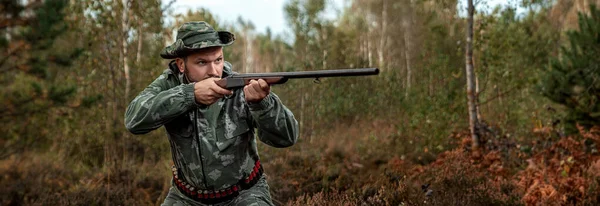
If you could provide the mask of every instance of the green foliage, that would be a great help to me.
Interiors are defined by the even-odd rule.
[[[54,85],[50,87],[49,92],[49,96],[50,100],[59,104],[65,104],[68,100],[68,95],[73,94],[76,90],[76,86],[62,86]]]
[[[47,131],[41,130],[31,130],[27,128],[45,128],[47,117],[54,109],[65,108],[75,98],[77,91],[77,85],[72,79],[64,78],[62,71],[69,67],[72,63],[82,53],[82,49],[73,45],[60,45],[56,43],[68,34],[68,24],[65,20],[67,14],[65,10],[69,7],[67,0],[47,0],[29,3],[25,6],[22,1],[4,1],[2,9],[3,13],[11,14],[0,18],[7,29],[0,30],[2,38],[0,45],[0,81],[3,85],[3,89],[0,93],[0,102],[7,107],[2,110],[0,119],[4,122],[9,122],[14,128],[1,127],[0,132],[6,134],[3,139],[11,147],[0,152],[2,156],[16,152],[29,147],[42,148],[45,143]]]
[[[67,25],[64,21],[65,14],[63,9],[68,6],[68,1],[62,0],[44,0],[41,5],[32,9],[26,9],[15,2],[9,4],[7,8],[9,13],[13,13],[15,16],[9,20],[14,21],[17,26],[12,27],[12,30],[2,32],[11,36],[11,41],[3,45],[2,49],[8,54],[5,58],[10,59],[10,61],[2,61],[0,68],[13,72],[3,74],[6,83],[11,84],[30,84],[35,85],[35,93],[30,94],[33,100],[41,97],[32,95],[42,95],[42,90],[48,90],[51,94],[50,100],[58,100],[54,102],[59,105],[66,103],[67,99],[72,97],[76,89],[68,89],[57,92],[55,84],[63,84],[54,80],[56,80],[52,70],[69,66],[71,61],[79,56],[81,52],[81,48],[73,48],[66,51],[74,51],[63,57],[55,53],[56,49],[54,42],[60,35],[66,32]],[[22,72],[35,77],[35,82],[15,82],[10,77]],[[25,104],[31,104],[34,102],[22,102],[16,107],[25,107]],[[18,21],[27,21],[28,25],[18,26]],[[17,109],[11,114],[26,113],[28,111],[20,111]],[[27,15],[19,15],[28,12],[32,12],[31,18]],[[19,48],[9,48],[14,45],[18,45]],[[39,84],[40,81],[45,83]]]
[[[548,10],[542,9],[538,12],[530,12],[518,15],[516,7],[507,7],[503,8],[497,7],[488,15],[479,15],[478,31],[475,35],[475,54],[478,58],[474,61],[477,71],[480,89],[479,94],[480,110],[485,120],[504,125],[508,130],[520,136],[529,133],[532,119],[542,119],[551,118],[551,115],[544,112],[544,108],[551,103],[539,95],[535,89],[535,85],[539,80],[542,73],[539,68],[544,67],[547,63],[546,59],[554,54],[556,50],[556,43],[559,39],[559,34],[546,14]]]
[[[105,97],[101,94],[96,94],[98,95],[88,96],[83,98],[82,101],[82,106],[87,107],[89,107],[96,103],[100,102]]]
[[[568,112],[564,120],[567,132],[572,132],[576,131],[575,124],[579,124],[588,128],[594,125],[600,124],[600,14],[600,10],[596,7],[592,5],[590,8],[590,15],[586,15],[582,13],[578,13],[579,26],[579,30],[567,32],[568,46],[561,47],[561,58],[552,58],[541,87],[542,94],[549,99],[566,107]]]
[[[323,0],[290,0],[284,8],[291,35],[257,32],[252,21],[240,18],[234,22],[224,22],[207,9],[193,10],[175,16],[174,23],[166,26],[161,0],[129,1],[127,12],[123,1],[95,0],[47,0],[28,8],[18,0],[0,0],[2,4],[0,20],[9,22],[10,29],[0,29],[0,81],[3,87],[0,96],[2,120],[11,126],[2,127],[4,149],[0,154],[4,158],[14,153],[9,165],[22,165],[21,170],[31,173],[10,172],[11,168],[0,168],[6,178],[25,183],[25,190],[7,198],[22,203],[64,203],[155,204],[164,198],[164,185],[168,185],[169,145],[162,129],[140,136],[130,135],[123,126],[123,113],[128,103],[166,68],[166,62],[157,55],[173,36],[173,30],[186,21],[207,21],[218,30],[229,30],[236,34],[236,43],[225,48],[225,59],[233,64],[236,72],[267,72],[369,67],[381,68],[379,76],[334,78],[325,78],[316,83],[310,80],[293,80],[272,88],[300,122],[301,135],[297,146],[283,150],[260,145],[261,157],[270,173],[273,197],[283,202],[322,191],[348,195],[349,203],[396,204],[407,203],[459,204],[470,201],[482,204],[521,204],[511,192],[509,200],[497,197],[499,188],[487,186],[487,169],[475,167],[467,156],[457,159],[440,159],[437,155],[458,147],[450,137],[467,127],[464,67],[464,19],[458,15],[457,0],[383,0],[353,1],[335,18],[323,18],[332,4]],[[528,145],[529,140],[540,137],[531,134],[533,122],[545,121],[540,127],[548,126],[553,115],[546,111],[551,102],[536,93],[532,86],[547,72],[539,69],[545,66],[548,58],[556,55],[560,41],[560,26],[551,14],[556,13],[550,0],[523,2],[530,10],[524,13],[513,7],[498,8],[491,13],[481,12],[475,18],[474,61],[480,89],[479,93],[481,117],[500,133],[491,142],[506,141],[506,145],[517,145],[529,155],[540,150],[538,145]],[[585,84],[597,85],[597,67],[598,45],[591,34],[579,32],[573,42],[577,49],[563,48],[563,58],[553,62],[550,73],[556,73],[554,87],[544,86],[545,91],[561,94],[579,90],[578,101],[586,102],[587,116],[597,116],[597,88]],[[393,164],[405,175],[419,170],[432,162],[448,164],[437,172],[409,182],[392,174]],[[434,185],[435,197],[427,200],[417,185],[436,177],[443,178]],[[124,65],[129,65],[131,85],[129,96],[125,95]],[[28,164],[20,164],[19,156],[25,152],[33,156]],[[13,195],[13,182],[6,182],[2,194]],[[526,166],[506,163],[505,170],[515,170]],[[128,28],[123,28],[122,14],[129,15]],[[68,175],[68,184],[51,180]],[[45,189],[36,193],[31,184],[41,184]],[[597,31],[597,26],[587,23],[581,28]],[[143,175],[145,169],[155,168],[155,174]],[[312,203],[331,204],[335,198]],[[570,70],[575,67],[588,69],[578,73]],[[455,175],[449,175],[445,168],[454,168]],[[45,174],[45,167],[52,167],[50,175]],[[475,188],[472,196],[462,196]],[[49,159],[35,160],[38,155]],[[27,18],[25,24],[17,18]],[[44,173],[47,178],[36,178]]]
[[[30,42],[35,42],[32,48],[41,49],[47,49],[51,47],[53,42],[56,37],[65,32],[67,26],[64,22],[64,17],[65,15],[64,10],[68,5],[68,0],[45,0],[42,6],[34,9],[35,15],[35,20],[30,23],[30,27],[27,28],[23,34],[26,40]]]

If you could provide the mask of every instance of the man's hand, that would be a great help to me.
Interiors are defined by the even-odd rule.
[[[196,102],[205,105],[211,105],[217,101],[225,95],[232,95],[233,93],[232,91],[222,88],[215,83],[216,81],[221,80],[218,78],[210,78],[203,80],[194,84],[194,93]]]
[[[270,86],[267,82],[262,79],[257,80],[250,80],[249,84],[245,86],[243,90],[245,95],[245,101],[251,103],[255,103],[259,102],[267,96],[270,92]]]

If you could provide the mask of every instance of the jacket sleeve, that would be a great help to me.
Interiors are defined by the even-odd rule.
[[[263,142],[271,146],[280,148],[289,147],[296,143],[299,135],[299,128],[298,123],[291,111],[283,105],[281,101],[274,93],[271,93],[258,103],[249,103],[249,110],[257,126],[259,139]]]
[[[192,109],[195,104],[194,91],[194,84],[186,84],[176,85],[174,78],[178,78],[168,71],[165,71],[136,97],[129,105],[125,114],[125,125],[128,131],[134,134],[144,134],[156,129],[180,115]]]

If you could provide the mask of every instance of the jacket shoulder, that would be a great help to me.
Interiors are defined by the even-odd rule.
[[[156,82],[163,85],[168,88],[166,89],[179,85],[179,80],[177,74],[175,74],[172,70],[167,68],[160,74],[156,80],[159,82]]]
[[[233,66],[230,62],[226,61],[224,63],[223,73],[225,73],[224,77],[225,76],[228,76],[232,74],[238,74],[238,73],[233,71]]]
[[[171,75],[173,76],[175,75],[173,71],[169,68],[168,68],[164,70],[161,75],[167,76]]]

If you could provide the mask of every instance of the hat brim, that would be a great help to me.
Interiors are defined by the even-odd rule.
[[[172,44],[164,48],[160,54],[161,57],[165,59],[172,59],[187,56],[188,54],[201,49],[220,46],[222,47],[231,45],[235,41],[235,37],[232,33],[225,31],[218,31],[218,39],[214,41],[207,40],[195,43],[191,45],[185,45],[181,39],[178,40]]]

